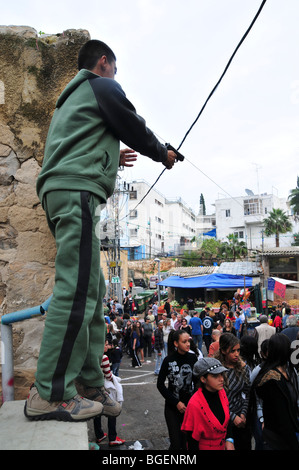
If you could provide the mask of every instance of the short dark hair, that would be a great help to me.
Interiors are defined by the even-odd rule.
[[[116,61],[116,57],[110,47],[103,42],[99,40],[89,40],[82,46],[79,52],[78,57],[78,69],[80,70],[84,68],[89,70],[93,69],[96,65],[97,61],[104,55],[106,56],[109,63]]]

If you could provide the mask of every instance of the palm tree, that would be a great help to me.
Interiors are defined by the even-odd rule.
[[[274,209],[269,213],[269,217],[263,221],[265,227],[264,234],[268,237],[275,235],[276,243],[276,247],[279,247],[279,235],[292,231],[292,225],[289,219],[287,214],[281,209]]]
[[[291,206],[294,212],[294,214],[299,215],[299,178],[297,175],[297,186],[296,188],[291,190],[288,198]]]
[[[222,253],[225,257],[230,258],[232,258],[234,262],[237,258],[241,258],[247,255],[247,248],[246,243],[242,241],[240,242],[239,243],[238,236],[234,234],[230,234],[227,236],[228,242],[223,242],[222,245]]]

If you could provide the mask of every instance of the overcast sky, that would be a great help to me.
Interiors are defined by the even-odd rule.
[[[118,72],[116,78],[138,111],[146,120],[149,127],[162,139],[178,147],[222,73],[232,53],[253,19],[261,4],[261,0],[116,0],[110,2],[99,0],[71,0],[44,2],[31,0],[23,1],[12,0],[1,6],[1,25],[27,25],[49,34],[55,34],[71,28],[88,30],[92,39],[100,39],[110,45],[117,57]],[[252,30],[240,49],[222,82],[209,102],[201,117],[180,149],[187,159],[176,164],[173,170],[165,171],[156,187],[165,196],[171,198],[180,197],[198,213],[200,193],[204,195],[208,213],[212,212],[214,199],[245,195],[245,189],[249,188],[255,193],[273,193],[286,198],[297,183],[299,152],[298,132],[299,126],[299,62],[298,58],[299,36],[298,20],[299,0],[268,0]],[[144,179],[152,185],[164,167],[141,155],[134,168],[122,173],[125,180]]]

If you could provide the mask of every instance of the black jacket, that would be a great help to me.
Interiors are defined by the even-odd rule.
[[[285,377],[276,368],[267,372],[256,387],[256,393],[263,401],[264,427],[264,436],[265,440],[273,450],[299,450],[299,444],[296,435],[299,431],[298,412],[298,386],[295,382],[287,381]]]

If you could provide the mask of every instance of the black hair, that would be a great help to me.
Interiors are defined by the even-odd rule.
[[[265,359],[267,357],[268,353],[268,351],[269,339],[265,339],[261,344],[260,348],[261,350],[261,354],[260,352],[261,358]]]
[[[115,54],[113,52],[110,47],[103,42],[99,40],[90,40],[84,44],[81,48],[78,55],[78,69],[80,70],[84,68],[89,70],[93,69],[100,58],[104,55],[106,56],[109,63],[116,60]]]
[[[240,352],[241,356],[248,365],[252,371],[256,365],[257,365],[261,362],[259,353],[258,352],[258,344],[257,340],[254,336],[248,335],[246,335],[241,338],[240,345]]]
[[[174,342],[178,342],[181,335],[186,333],[188,334],[185,330],[179,329],[180,330],[176,330],[172,329],[174,330],[170,330],[168,338],[168,355],[172,353],[176,350],[175,347]]]
[[[290,361],[291,352],[291,342],[287,336],[282,333],[278,333],[271,336],[268,343],[268,353],[267,357],[261,367],[261,369],[258,375],[255,379],[253,383],[253,387],[257,386],[268,371],[276,368],[280,366],[288,365],[290,374],[292,374],[294,369]]]

